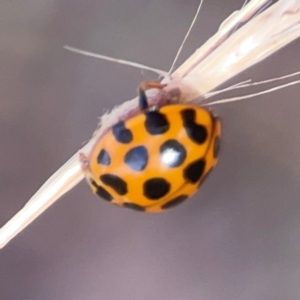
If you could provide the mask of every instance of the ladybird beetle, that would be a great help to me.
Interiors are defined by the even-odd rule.
[[[159,212],[177,205],[183,202],[197,191],[204,180],[216,164],[220,145],[221,124],[219,118],[215,117],[208,109],[193,104],[170,104],[159,107],[148,107],[148,102],[145,91],[150,88],[162,89],[164,85],[152,81],[141,83],[139,90],[139,105],[141,112],[137,115],[114,125],[100,139],[95,145],[89,156],[80,155],[87,181],[94,192],[103,199],[116,205],[144,212]]]

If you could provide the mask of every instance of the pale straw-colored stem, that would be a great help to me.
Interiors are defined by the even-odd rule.
[[[188,102],[207,93],[236,75],[269,56],[275,52],[300,36],[300,0],[282,0],[267,9],[262,13],[251,19],[268,1],[253,0],[241,10],[232,14],[220,27],[219,31],[213,36],[184,63],[172,75],[173,79],[169,86],[180,86],[181,90],[184,96],[183,102]],[[246,21],[252,19],[233,34],[232,30],[242,22]]]
[[[45,182],[43,186],[39,189],[19,212],[0,229],[0,248],[6,245],[10,240],[27,226],[52,204],[63,195],[79,183],[84,177],[84,175],[78,161],[78,155],[76,154],[71,158],[55,173]]]
[[[252,0],[239,11],[235,12],[223,22],[218,32],[213,36],[189,58],[169,77],[164,78],[163,82],[168,84],[164,92],[172,93],[179,102],[190,102],[214,89],[224,82],[275,52],[300,36],[300,0],[281,0],[260,13],[260,10],[266,6],[269,0]],[[0,249],[4,246],[46,209],[79,182],[84,176],[80,166],[78,152],[66,163],[51,177],[19,212],[6,224],[0,230]],[[114,124],[120,120],[125,119],[138,112],[138,102],[134,99],[124,103],[102,117],[101,124],[89,142],[80,152],[88,154],[96,141]],[[158,91],[150,91],[150,101],[157,98]]]

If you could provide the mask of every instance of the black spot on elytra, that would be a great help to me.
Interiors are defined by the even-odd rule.
[[[205,168],[205,161],[204,159],[200,159],[195,161],[190,164],[184,169],[183,174],[184,178],[193,183],[195,183],[200,179],[204,172]]]
[[[137,204],[133,203],[125,202],[123,205],[123,207],[129,208],[137,211],[145,211],[145,207],[143,207]]]
[[[206,140],[208,135],[207,130],[204,126],[200,125],[195,122],[196,117],[196,113],[194,109],[189,108],[182,111],[181,114],[183,120],[183,124],[187,134],[191,140],[198,144],[203,144]]]
[[[147,149],[143,146],[139,146],[134,148],[133,148],[127,152],[124,158],[125,163],[132,169],[136,171],[143,171],[146,166],[148,162],[148,154]]]
[[[113,198],[110,194],[110,193],[105,190],[102,186],[97,185],[97,183],[93,180],[92,179],[91,183],[96,189],[96,194],[100,197],[107,201],[112,201],[113,199]]]
[[[125,195],[127,192],[127,185],[125,181],[119,177],[115,175],[111,174],[105,174],[100,176],[100,180],[105,184],[109,186],[113,189],[120,195]]]
[[[97,159],[98,164],[101,164],[107,166],[111,163],[111,159],[108,152],[104,149],[102,149],[99,154],[97,158]]]
[[[162,144],[160,148],[160,156],[162,163],[168,167],[172,167],[171,168],[180,166],[184,161],[186,157],[187,154],[185,149],[184,146],[175,140],[168,140]]]
[[[180,204],[186,200],[189,196],[185,195],[181,195],[177,197],[173,199],[172,199],[168,202],[163,205],[162,204],[162,209],[166,209],[174,207]]]
[[[154,135],[162,134],[169,130],[169,123],[165,115],[161,113],[158,111],[149,111],[145,113],[146,118],[145,123],[145,128],[149,134]]]
[[[156,200],[161,198],[167,194],[170,190],[170,183],[163,178],[153,178],[146,181],[143,186],[144,194],[144,196],[151,200]]]
[[[112,128],[112,132],[116,140],[121,143],[126,144],[131,142],[133,138],[133,135],[131,131],[125,127],[124,122],[122,121],[113,126]]]
[[[220,138],[221,137],[217,136],[214,141],[214,145],[213,154],[214,158],[217,158],[219,154],[220,148]]]

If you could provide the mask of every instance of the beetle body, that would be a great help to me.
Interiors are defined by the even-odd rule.
[[[116,205],[146,212],[159,212],[180,204],[195,193],[217,162],[221,131],[221,124],[219,118],[215,117],[208,109],[196,105],[174,104],[153,108],[145,108],[145,98],[139,100],[143,102],[143,109],[141,113],[123,122],[119,122],[107,131],[95,145],[87,159],[87,164],[85,171],[87,180],[93,191],[103,199]]]

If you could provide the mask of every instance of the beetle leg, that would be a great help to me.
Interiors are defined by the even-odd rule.
[[[139,87],[139,107],[141,111],[145,110],[149,107],[148,102],[148,100],[146,94],[146,90],[153,88],[162,89],[167,85],[165,85],[155,81],[145,81],[141,83]]]

